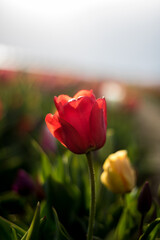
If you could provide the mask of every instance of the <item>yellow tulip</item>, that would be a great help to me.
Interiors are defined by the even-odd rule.
[[[136,180],[135,172],[130,163],[130,159],[128,158],[127,151],[125,150],[120,150],[115,153],[111,154],[105,161],[103,167],[104,170],[102,174],[101,175],[101,182],[110,190],[115,193],[125,193],[129,192],[134,188]]]

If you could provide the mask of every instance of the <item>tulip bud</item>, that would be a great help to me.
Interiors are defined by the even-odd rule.
[[[135,172],[130,163],[130,161],[128,157],[127,152],[126,150],[120,150],[115,153],[111,154],[105,161],[103,167],[104,171],[101,175],[101,182],[110,190],[115,193],[126,193],[131,191],[135,185],[136,180],[135,173]]]
[[[139,196],[138,201],[138,210],[141,214],[145,215],[144,214],[148,212],[151,206],[152,202],[152,197],[149,183],[146,180],[145,184],[144,184]]]

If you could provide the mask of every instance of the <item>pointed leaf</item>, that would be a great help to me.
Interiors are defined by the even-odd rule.
[[[26,239],[28,232],[28,230],[21,239],[22,240],[26,240]]]
[[[49,208],[52,208],[52,206],[55,208],[58,214],[60,221],[62,221],[64,225],[69,223],[70,222],[71,222],[76,213],[77,207],[79,203],[79,194],[80,196],[79,190],[75,185],[71,184],[63,184],[57,181],[56,181],[51,177],[49,177],[46,182],[45,186],[46,190],[47,202]]]
[[[36,210],[31,224],[29,229],[27,233],[26,240],[38,240],[39,229],[40,223],[40,203],[38,202]]]
[[[158,219],[155,219],[152,223],[148,225],[145,231],[141,237],[140,236],[139,240],[148,240],[151,238],[149,236],[150,234],[153,230],[160,222],[160,218],[156,218]]]
[[[48,157],[39,144],[34,140],[33,139],[32,143],[37,152],[41,153],[40,154],[41,159],[40,172],[43,183],[47,178],[48,176],[52,174],[52,166],[50,162]]]
[[[20,227],[13,223],[7,220],[0,216],[0,225],[4,225],[10,229],[10,228],[14,228],[19,235],[23,236],[24,235],[26,231]]]
[[[71,238],[64,227],[60,222],[56,211],[54,208],[52,208],[54,217],[55,219],[57,229],[57,233],[59,234],[56,234],[60,237],[56,239],[58,240],[60,239],[65,240],[73,240]]]
[[[14,228],[12,228],[12,240],[18,240],[16,232]]]

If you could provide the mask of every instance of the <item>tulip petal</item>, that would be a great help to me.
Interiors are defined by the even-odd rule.
[[[93,95],[93,90],[81,90],[75,94],[73,98],[77,99],[79,97],[86,96],[92,98],[94,100],[96,100],[94,93]]]
[[[70,99],[73,99],[67,95],[59,95],[57,98],[55,95],[54,100],[54,102],[56,106],[57,110],[58,110],[64,106]]]
[[[104,112],[101,104],[99,104],[100,100],[98,103],[96,101],[92,109],[90,117],[90,133],[94,142],[94,146],[96,146],[96,150],[97,149],[103,146],[105,142],[106,138],[106,126],[104,116]],[[100,105],[100,107],[98,106]]]
[[[57,114],[52,115],[51,113],[50,113],[46,115],[45,121],[48,128],[52,135],[58,139],[65,147],[66,145],[64,143],[64,135],[62,129],[60,121],[59,123],[59,118]]]
[[[126,190],[126,192],[131,190],[134,187],[135,183],[135,172],[132,168],[128,157],[127,156],[127,152],[126,150],[123,150],[119,151],[115,154],[111,154],[109,158],[110,162],[110,164],[112,168],[121,178],[123,182],[123,184]]]
[[[59,119],[59,116],[55,114],[53,115],[48,113],[45,119],[48,128],[54,137],[56,137],[61,143],[62,144],[73,152],[78,154],[81,153],[85,153],[86,149],[86,145],[85,147],[84,144],[83,140],[77,131],[72,126],[62,119]]]
[[[92,146],[93,144],[92,139],[90,135],[90,121],[89,123],[90,116],[94,103],[93,99],[86,96],[87,97],[80,97],[76,100],[77,99],[73,99],[66,104],[61,111],[60,109],[59,112],[60,119],[62,119],[68,123],[76,129],[79,134],[83,139],[84,145],[86,146],[85,148],[93,147]]]
[[[99,108],[103,109],[103,113],[105,121],[106,128],[107,126],[107,112],[106,101],[104,97],[102,98],[100,98],[96,100],[99,107]]]
[[[101,180],[104,185],[106,185],[106,187],[113,192],[118,193],[122,193],[126,192],[125,188],[124,187],[123,182],[120,176],[113,171],[109,166],[108,171],[104,171],[101,176]]]
[[[83,139],[74,127],[72,126],[67,122],[62,119],[60,119],[62,126],[64,137],[64,142],[68,149],[69,149],[73,152],[78,154],[82,154],[86,152],[87,150],[87,146],[84,141]],[[55,134],[57,134],[56,131]]]
[[[126,160],[124,161],[123,159],[121,162],[121,170],[120,174],[124,183],[124,185],[127,187],[125,188],[129,190],[132,189],[134,187],[136,179],[135,175],[135,171],[132,168],[128,158],[126,156]]]

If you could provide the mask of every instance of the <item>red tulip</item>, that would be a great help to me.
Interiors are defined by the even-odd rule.
[[[78,154],[86,153],[92,150],[95,150],[100,148],[104,145],[106,138],[107,117],[106,116],[106,102],[104,98],[100,98],[96,100],[95,96],[92,90],[88,91],[89,90],[81,90],[72,98],[66,95],[61,95],[57,97],[54,97],[54,100],[57,110],[54,115],[48,113],[45,119],[48,128],[53,135],[55,137],[66,147],[71,151]]]

